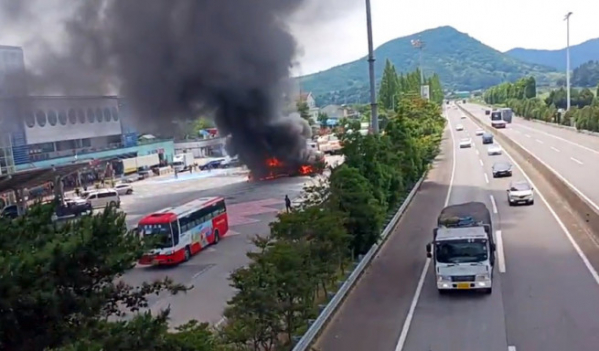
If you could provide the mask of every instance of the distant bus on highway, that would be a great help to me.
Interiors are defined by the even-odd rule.
[[[139,264],[146,265],[174,265],[186,261],[209,245],[217,244],[227,233],[229,228],[225,200],[221,197],[208,197],[198,199],[177,207],[170,207],[148,215],[141,219],[136,230],[142,238],[153,238],[156,242],[156,247],[139,260]]]

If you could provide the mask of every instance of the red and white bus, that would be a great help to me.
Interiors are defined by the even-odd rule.
[[[177,207],[170,207],[146,216],[140,220],[137,230],[142,238],[156,238],[158,246],[140,259],[138,264],[147,265],[174,265],[189,260],[195,254],[210,245],[216,244],[228,233],[228,219],[225,201],[223,197],[208,197],[198,199]]]

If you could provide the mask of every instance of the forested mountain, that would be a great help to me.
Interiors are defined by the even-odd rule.
[[[522,62],[502,53],[451,27],[445,26],[388,41],[375,50],[375,71],[378,85],[386,59],[390,60],[399,73],[415,71],[419,64],[419,52],[411,44],[412,40],[419,39],[426,44],[422,52],[423,69],[426,76],[437,74],[446,89],[461,90],[473,90],[490,87],[505,81],[514,81],[524,76],[534,76],[541,85],[556,77],[555,70],[551,68]],[[368,101],[368,65],[365,57],[359,60],[348,63],[317,73],[301,77],[300,82],[304,91],[311,91],[320,106],[332,103],[352,103]]]
[[[571,85],[578,87],[596,87],[599,83],[599,61],[589,61],[585,63],[574,69],[572,73],[571,80]]]
[[[558,50],[538,50],[519,48],[514,48],[514,49],[507,51],[506,54],[514,58],[525,62],[547,66],[562,71],[566,71],[566,50],[565,48]],[[570,51],[571,67],[577,67],[591,60],[599,60],[599,38],[595,38],[577,45],[570,46]]]

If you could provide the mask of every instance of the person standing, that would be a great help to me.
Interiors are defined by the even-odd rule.
[[[292,208],[291,205],[291,201],[288,196],[289,195],[285,195],[285,202],[286,210],[288,213],[291,212]]]

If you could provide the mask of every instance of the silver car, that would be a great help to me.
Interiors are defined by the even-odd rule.
[[[133,189],[131,185],[129,184],[117,184],[114,189],[118,192],[119,195],[129,195],[133,193]]]
[[[534,190],[532,186],[526,181],[516,181],[510,183],[509,189],[507,191],[507,199],[510,206],[518,204],[526,204],[530,205],[534,204]]]

